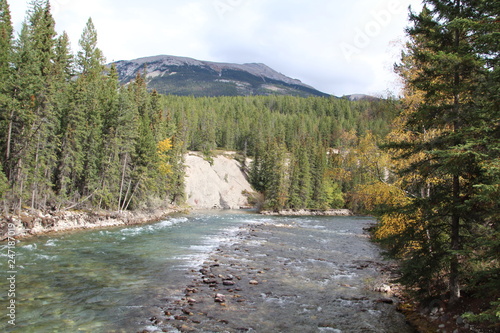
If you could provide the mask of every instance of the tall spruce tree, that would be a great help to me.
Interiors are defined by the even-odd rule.
[[[8,103],[7,86],[11,78],[11,69],[13,50],[13,29],[11,19],[10,7],[6,0],[0,0],[0,103],[3,111]]]
[[[473,239],[470,247],[474,249],[472,262],[479,268],[472,279],[477,285],[480,294],[500,298],[500,225],[500,163],[500,22],[500,5],[495,1],[483,1],[478,3],[477,10],[481,15],[481,20],[476,23],[477,34],[472,44],[474,51],[484,59],[483,79],[476,97],[477,114],[475,116],[474,126],[467,131],[468,143],[464,148],[474,155],[479,164],[480,172],[476,186],[477,194],[470,200],[481,213],[484,222],[476,227]],[[493,321],[500,322],[500,302],[492,302],[492,307],[484,313],[480,315],[477,319],[485,318]]]
[[[312,186],[311,157],[311,153],[305,149],[309,147],[305,142],[300,144],[300,146],[296,148],[292,161],[291,170],[292,168],[290,183],[288,205],[294,209],[302,209],[311,207]]]
[[[81,173],[78,183],[80,194],[86,196],[91,195],[97,191],[100,187],[100,182],[101,163],[102,159],[104,112],[103,108],[104,104],[103,95],[105,81],[104,74],[104,57],[97,45],[97,32],[91,18],[89,18],[82,34],[79,44],[81,49],[78,53],[76,63],[79,76],[76,83],[75,106],[75,113],[84,118],[84,141],[78,143],[81,150],[82,160],[79,166]]]
[[[438,277],[444,270],[449,288],[451,302],[458,300],[463,279],[462,263],[471,255],[467,243],[471,239],[474,226],[484,222],[484,211],[479,211],[472,201],[477,195],[477,185],[482,173],[476,153],[470,149],[470,133],[477,131],[478,107],[477,95],[485,75],[486,58],[475,50],[474,43],[481,34],[479,28],[487,15],[479,9],[478,4],[492,1],[427,0],[421,13],[411,13],[412,27],[407,30],[411,39],[404,60],[413,70],[412,75],[404,75],[407,85],[422,93],[422,100],[409,115],[404,127],[417,140],[400,142],[391,146],[404,150],[403,157],[407,159],[417,155],[424,155],[409,166],[404,172],[417,174],[422,184],[413,188],[428,188],[425,192],[413,193],[415,197],[410,208],[412,216],[418,216],[419,223],[407,229],[409,240],[419,244],[411,254],[407,254],[403,279],[408,283],[429,290],[428,282],[422,275]]]
[[[64,33],[57,39],[55,50],[54,73],[55,79],[52,86],[53,94],[53,101],[54,109],[58,119],[58,127],[55,133],[58,141],[57,158],[56,166],[53,172],[53,184],[54,190],[58,197],[57,208],[70,197],[70,185],[71,181],[70,174],[77,172],[78,168],[75,164],[71,148],[71,143],[75,136],[75,128],[80,120],[74,118],[74,107],[72,95],[74,91],[74,85],[72,81],[74,74],[74,58],[71,52],[68,35]]]
[[[2,189],[2,200],[10,184],[9,183],[4,173],[5,162],[10,154],[7,148],[7,142],[9,142],[9,126],[12,126],[11,117],[13,111],[11,107],[12,103],[10,91],[10,87],[12,79],[13,40],[13,30],[9,5],[6,0],[0,0],[0,132],[2,133],[0,137],[0,159],[1,163],[0,178],[0,186]]]
[[[54,53],[55,24],[51,14],[50,5],[48,1],[37,0],[32,2],[28,15],[14,49],[12,86],[11,91],[12,102],[7,134],[6,151],[6,171],[13,186],[13,193],[17,201],[17,208],[21,208],[23,200],[29,199],[32,208],[44,205],[50,195],[51,188],[50,179],[50,170],[53,166],[55,151],[55,146],[51,139],[56,120],[50,101],[51,97],[50,85],[53,77],[52,72]]]

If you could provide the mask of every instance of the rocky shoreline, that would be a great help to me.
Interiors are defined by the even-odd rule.
[[[378,259],[363,260],[364,256],[350,256],[348,252],[339,256],[328,241],[312,238],[315,231],[319,237],[323,231],[316,225],[309,228],[298,226],[293,222],[284,224],[266,223],[241,227],[236,242],[220,246],[201,267],[190,272],[182,297],[167,299],[151,316],[143,332],[346,332],[365,331],[370,327],[377,331],[400,333],[412,331],[402,314],[397,311],[398,291],[388,283],[395,267]],[[349,237],[366,239],[365,235],[349,235]],[[371,244],[361,251],[369,251]]]
[[[9,238],[21,239],[44,234],[58,232],[83,229],[105,228],[108,227],[140,224],[158,221],[173,213],[186,212],[186,209],[174,207],[173,208],[142,211],[126,211],[122,212],[100,211],[56,211],[58,212],[29,211],[23,212],[18,215],[12,215],[2,216],[0,222],[0,241],[4,241]]]
[[[449,313],[442,308],[423,309],[404,290],[401,286],[392,282],[399,275],[397,263],[377,259],[369,260],[358,260],[347,257],[342,265],[354,269],[354,273],[364,276],[362,283],[342,279],[350,273],[341,269],[340,280],[325,273],[335,265],[335,250],[312,248],[308,249],[301,245],[301,241],[291,231],[297,227],[293,222],[289,224],[260,224],[241,227],[234,243],[221,245],[203,264],[201,268],[189,271],[184,291],[176,293],[184,295],[167,298],[146,321],[147,325],[141,333],[160,332],[307,332],[349,332],[368,331],[373,332],[465,332],[488,333],[494,331],[483,327],[475,327],[460,316],[463,312]],[[367,313],[377,315],[377,322],[362,326]],[[361,313],[361,318],[353,317],[353,313]],[[367,234],[354,236],[369,238]]]
[[[334,209],[324,210],[306,209],[302,209],[298,210],[288,209],[290,210],[268,211],[262,211],[259,213],[263,215],[274,216],[352,216],[354,215],[352,211],[348,209]]]

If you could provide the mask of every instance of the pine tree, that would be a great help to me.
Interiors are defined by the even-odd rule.
[[[406,281],[423,287],[421,277],[415,267],[421,267],[428,274],[437,276],[441,270],[446,270],[451,302],[456,301],[460,296],[460,286],[462,279],[461,263],[470,255],[466,242],[475,225],[483,221],[484,216],[470,200],[477,195],[476,188],[481,174],[476,153],[470,147],[469,132],[476,132],[478,116],[477,94],[485,75],[485,57],[474,49],[475,40],[480,34],[478,27],[488,15],[478,10],[476,1],[437,1],[427,1],[422,13],[410,15],[414,26],[407,30],[411,39],[405,59],[416,69],[411,76],[406,76],[407,84],[422,92],[423,100],[409,116],[405,126],[406,130],[417,134],[418,140],[392,145],[406,151],[405,158],[425,153],[425,157],[412,163],[406,171],[416,174],[429,185],[428,179],[435,178],[440,180],[431,184],[424,197],[415,192],[416,197],[412,202],[412,210],[419,213],[420,227],[413,228],[413,240],[421,244],[406,263],[405,277]],[[429,132],[433,132],[432,136],[424,135]]]
[[[288,200],[289,174],[288,162],[289,158],[285,145],[274,140],[263,145],[259,154],[258,164],[253,166],[253,178],[257,183],[258,187],[262,189],[265,197],[263,208],[266,210],[280,210],[285,208]]]
[[[55,35],[54,24],[48,1],[32,1],[30,10],[14,49],[12,86],[11,91],[12,102],[10,112],[6,144],[6,172],[13,187],[13,193],[17,201],[17,209],[21,208],[23,200],[30,198],[31,208],[38,206],[42,207],[51,195],[50,173],[55,157],[55,145],[52,139],[51,133],[56,125],[56,120],[50,101],[53,62],[54,54],[54,39]]]
[[[6,0],[0,0],[0,130],[1,134],[0,141],[1,146],[0,151],[1,155],[0,160],[4,168],[9,165],[5,162],[11,158],[10,146],[12,131],[14,111],[12,107],[11,91],[12,77],[13,74],[11,65],[13,60],[13,30],[9,5]],[[7,180],[4,181],[8,184]],[[2,175],[4,174],[2,169]]]
[[[120,150],[120,146],[126,144],[119,139],[122,131],[121,124],[119,102],[119,86],[118,73],[113,65],[109,71],[108,75],[103,77],[102,96],[102,116],[103,120],[102,135],[103,139],[102,148],[102,157],[99,175],[100,175],[100,188],[96,194],[96,199],[99,203],[99,207],[107,209],[115,208],[116,199],[120,182]]]
[[[296,148],[292,161],[292,167],[289,194],[289,207],[295,209],[311,208],[312,184],[312,175],[310,157],[306,147],[310,147],[307,144],[303,143],[300,147]]]
[[[71,52],[69,40],[66,32],[56,40],[55,55],[54,72],[56,79],[52,88],[54,92],[53,105],[59,122],[56,134],[58,141],[57,163],[53,175],[53,179],[54,189],[59,199],[58,208],[65,200],[71,200],[75,194],[74,187],[72,183],[77,180],[82,168],[80,161],[81,148],[80,146],[83,141],[83,128],[84,124],[83,115],[77,115],[76,113],[79,109],[75,107],[73,96],[75,90],[75,86],[72,80],[75,74],[74,63],[74,57]]]
[[[7,85],[11,77],[11,68],[13,48],[12,42],[13,40],[13,30],[9,5],[6,0],[0,0],[0,79],[0,100],[3,109],[4,105],[8,104],[6,99]]]
[[[500,299],[500,268],[498,264],[500,260],[500,203],[498,199],[500,195],[500,61],[499,53],[500,47],[500,7],[496,1],[483,1],[477,4],[477,9],[481,14],[481,20],[477,22],[476,27],[478,31],[472,45],[476,54],[480,54],[484,60],[484,78],[476,95],[476,112],[474,126],[467,131],[468,143],[464,148],[474,155],[479,165],[481,176],[476,182],[477,195],[470,200],[481,213],[483,223],[476,227],[472,243],[469,245],[473,252],[472,262],[479,267],[473,279],[480,286],[475,289],[483,294],[495,296]],[[473,319],[485,319],[499,323],[500,302],[492,302],[491,308]]]
[[[79,44],[81,49],[78,53],[76,63],[79,76],[76,82],[75,111],[79,118],[83,116],[84,132],[84,141],[76,143],[79,147],[82,158],[77,169],[81,170],[81,178],[77,181],[80,194],[84,196],[93,195],[100,187],[100,181],[101,163],[103,159],[102,152],[104,114],[103,107],[103,93],[105,83],[104,74],[104,58],[101,51],[97,45],[97,33],[91,18],[89,19],[82,34]]]
[[[113,145],[118,151],[120,178],[118,185],[118,192],[116,200],[118,210],[123,210],[128,202],[126,194],[127,187],[132,181],[132,173],[134,166],[132,162],[132,157],[134,153],[135,145],[138,136],[139,118],[138,110],[133,101],[132,94],[128,88],[122,87],[120,90],[118,104],[118,113],[116,119],[116,129],[110,138],[111,142],[117,142]]]

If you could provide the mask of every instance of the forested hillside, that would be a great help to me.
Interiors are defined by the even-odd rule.
[[[399,102],[389,100],[352,102],[344,99],[315,97],[303,98],[288,96],[222,97],[206,98],[163,96],[164,109],[177,128],[176,140],[183,142],[184,149],[203,151],[208,159],[213,149],[237,150],[254,160],[249,166],[251,182],[256,190],[265,194],[264,208],[273,210],[310,208],[321,209],[349,207],[356,209],[358,204],[352,194],[357,185],[385,176],[386,161],[378,160],[377,144],[390,130],[392,119],[398,114]]]
[[[0,0],[0,102],[1,152],[0,193],[4,212],[16,212],[24,208],[45,209],[97,208],[111,210],[137,209],[184,202],[183,184],[184,178],[183,154],[188,150],[201,150],[209,160],[213,149],[238,150],[255,161],[249,166],[253,185],[265,195],[264,207],[268,209],[295,208],[328,208],[354,204],[350,194],[356,185],[382,175],[383,169],[370,154],[378,139],[389,133],[389,124],[397,112],[397,101],[352,101],[334,98],[278,96],[230,97],[205,98],[162,96],[155,91],[148,91],[144,77],[139,74],[134,81],[126,86],[120,86],[116,69],[105,67],[105,59],[97,44],[97,32],[89,19],[78,44],[79,52],[73,54],[67,35],[57,36],[48,1],[34,1],[18,38],[14,38],[7,1]]]

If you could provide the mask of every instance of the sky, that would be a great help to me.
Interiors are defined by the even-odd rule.
[[[400,87],[398,77],[393,72],[393,66],[399,59],[405,40],[405,29],[408,25],[408,7],[417,12],[422,6],[420,0],[188,0],[50,0],[58,34],[67,31],[74,52],[78,51],[78,43],[88,18],[92,18],[98,34],[98,45],[109,62],[164,54],[168,55],[189,57],[208,61],[238,63],[263,63],[276,70],[326,93],[338,96],[359,93],[379,96],[398,95]],[[19,33],[31,0],[8,0],[15,30]]]

